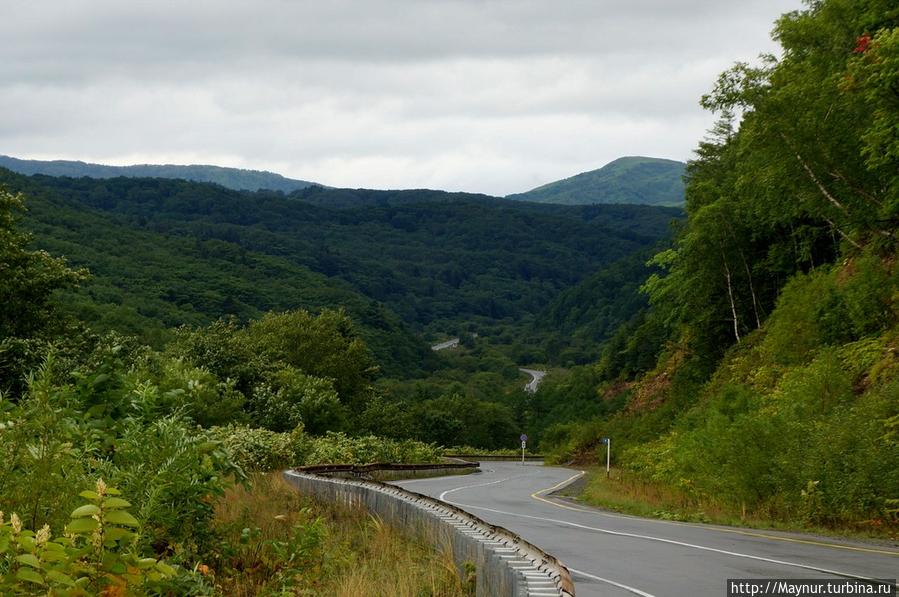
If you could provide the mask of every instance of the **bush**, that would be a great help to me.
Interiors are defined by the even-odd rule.
[[[434,445],[412,440],[391,440],[374,436],[368,436],[353,438],[341,433],[330,432],[324,436],[313,439],[311,449],[306,457],[306,464],[333,463],[362,464],[379,462],[400,463],[427,463],[440,461],[442,451]]]
[[[95,490],[82,491],[80,495],[87,502],[72,511],[63,535],[54,539],[49,525],[45,525],[36,532],[25,528],[16,512],[11,514],[8,521],[0,513],[0,589],[5,594],[34,595],[56,594],[61,595],[117,594],[141,595],[153,592],[165,581],[176,576],[176,568],[154,558],[141,557],[135,546],[141,524],[129,511],[131,504],[120,497],[117,489],[107,486],[102,479],[96,482]],[[194,584],[203,584],[196,578]]]
[[[332,380],[307,375],[293,367],[285,366],[266,375],[264,380],[254,387],[251,400],[252,420],[263,427],[276,431],[289,431],[302,424],[305,429],[312,433],[322,433],[328,430],[337,430],[345,425],[346,409],[340,402]]]
[[[139,516],[144,520],[143,542],[157,554],[173,553],[181,557],[190,557],[210,550],[212,538],[209,525],[213,512],[212,503],[215,497],[221,495],[228,483],[227,477],[242,474],[228,451],[201,431],[187,424],[177,417],[169,416],[146,426],[136,422],[127,426],[118,442],[114,456],[99,467],[112,480],[122,488],[123,492],[137,503]]]
[[[301,465],[303,460],[298,460],[298,454],[301,450],[304,436],[300,427],[294,434],[280,433],[264,429],[232,424],[228,426],[211,429],[211,437],[222,444],[237,464],[245,471],[268,471]]]

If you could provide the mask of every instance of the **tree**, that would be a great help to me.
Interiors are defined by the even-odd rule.
[[[63,259],[53,257],[44,251],[28,249],[32,236],[17,229],[17,213],[24,210],[24,199],[0,186],[0,391],[12,391],[16,395],[22,388],[24,375],[41,361],[50,339],[47,332],[53,323],[60,323],[52,295],[58,289],[75,286],[87,277],[86,270],[69,268]]]
[[[51,257],[47,252],[28,249],[32,236],[18,230],[16,214],[24,209],[23,197],[0,188],[0,339],[16,337],[27,338],[39,333],[52,319],[54,308],[51,296],[55,290],[73,286],[86,278],[87,273],[84,269],[74,270],[69,268],[64,259]]]

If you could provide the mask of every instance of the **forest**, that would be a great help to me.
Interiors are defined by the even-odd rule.
[[[229,315],[245,321],[269,310],[343,308],[352,316],[385,372],[394,377],[415,377],[432,365],[424,340],[440,339],[466,331],[485,336],[525,336],[517,331],[543,316],[559,292],[610,266],[640,249],[648,249],[669,236],[669,223],[680,215],[679,210],[638,206],[540,206],[481,196],[429,191],[377,191],[310,188],[288,196],[271,192],[237,192],[213,185],[176,180],[27,177],[0,170],[0,183],[29,197],[24,225],[35,234],[37,245],[91,270],[92,278],[63,302],[77,316],[99,329],[132,334],[159,348],[170,337],[166,330],[184,324],[201,325]],[[583,363],[596,354],[596,347],[611,331],[613,321],[600,329],[594,326],[590,347],[574,357]],[[527,334],[529,342],[538,344],[538,362],[557,358],[540,335]],[[631,278],[638,281],[643,266],[638,262]]]
[[[663,244],[678,210],[622,206],[558,208],[437,192],[385,192],[312,188],[295,194],[231,191],[215,185],[158,179],[75,179],[2,173],[0,212],[2,283],[0,325],[0,445],[5,463],[0,475],[5,514],[0,523],[0,588],[19,593],[91,594],[126,589],[133,594],[210,594],[229,592],[327,591],[353,581],[365,584],[373,594],[401,568],[412,592],[465,593],[458,577],[439,563],[440,555],[381,526],[371,530],[357,513],[310,502],[287,489],[274,472],[287,466],[325,462],[434,462],[453,447],[508,450],[531,419],[529,398],[523,391],[517,359],[543,360],[547,354],[586,363],[604,337],[646,302],[636,292],[646,266],[633,254]],[[560,290],[629,280],[632,295],[603,309],[600,323],[585,313],[570,321],[553,308]],[[432,352],[427,341],[454,333],[463,336],[462,348],[445,355]],[[579,344],[560,356],[558,321],[582,332]]]
[[[686,222],[676,233],[673,246],[657,253],[650,262],[655,269],[641,286],[650,304],[609,339],[598,362],[548,381],[537,401],[556,424],[544,432],[543,448],[553,451],[558,461],[597,459],[600,437],[615,437],[620,490],[668,495],[686,514],[700,520],[711,511],[731,512],[734,518],[896,536],[899,508],[899,273],[896,266],[899,193],[899,15],[892,2],[827,0],[781,17],[773,34],[783,48],[783,57],[764,56],[755,64],[738,64],[722,74],[702,104],[719,118],[687,167]],[[559,405],[572,395],[595,410],[593,420],[576,422]]]

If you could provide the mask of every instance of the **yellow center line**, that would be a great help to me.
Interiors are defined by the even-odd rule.
[[[700,528],[705,528],[722,532],[779,541],[812,545],[845,550],[899,557],[899,551],[853,546],[814,540],[785,537],[757,532],[723,527],[712,525],[704,525]],[[613,514],[575,507],[545,498],[543,495],[554,491],[585,475],[585,471],[579,471],[577,474],[551,487],[530,494],[532,498],[548,504],[558,508],[613,518],[632,519],[636,518],[659,524],[696,527],[698,525],[674,521],[668,521],[631,516]]]

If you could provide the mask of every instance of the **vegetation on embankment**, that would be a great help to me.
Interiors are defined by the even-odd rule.
[[[623,494],[634,497],[634,488],[649,488],[703,511],[805,527],[821,527],[896,537],[899,533],[899,215],[899,107],[895,92],[899,66],[899,16],[891,3],[879,0],[826,0],[780,18],[773,34],[785,49],[782,58],[764,57],[759,67],[740,64],[723,74],[703,104],[722,118],[687,167],[687,222],[679,231],[673,248],[657,255],[652,263],[661,269],[643,285],[651,306],[610,341],[598,365],[570,373],[568,381],[584,380],[581,401],[591,404],[596,418],[583,423],[561,422],[543,433],[541,447],[560,461],[605,459],[600,437],[613,437],[613,461],[628,482]],[[536,403],[548,405],[560,382],[548,380]]]
[[[430,545],[426,546],[403,536],[363,510],[334,504],[323,504],[302,496],[285,482],[279,473],[253,475],[247,485],[237,485],[229,488],[216,504],[213,524],[221,537],[220,545],[208,562],[200,565],[211,582],[224,594],[239,597],[257,595],[296,593],[343,596],[376,595],[459,597],[469,594],[457,574],[451,554],[436,553]]]
[[[161,352],[117,333],[97,334],[60,311],[54,292],[82,282],[88,273],[69,269],[64,261],[28,247],[29,238],[16,228],[15,213],[21,199],[0,189],[0,400],[0,495],[4,512],[0,519],[0,592],[7,594],[46,594],[213,595],[261,589],[270,593],[299,587],[346,595],[362,590],[380,595],[401,566],[411,566],[401,589],[412,595],[422,591],[459,595],[458,583],[442,558],[355,513],[310,504],[273,480],[250,473],[315,462],[439,461],[439,447],[409,439],[391,440],[361,433],[345,434],[376,398],[372,383],[377,370],[367,346],[357,337],[347,316],[340,311],[271,313],[245,326],[226,320],[204,328],[182,328],[172,332],[173,342]],[[272,514],[272,521],[263,520],[273,509],[304,507]]]
[[[713,500],[703,501],[683,490],[666,483],[650,481],[630,471],[617,468],[612,469],[611,476],[607,477],[604,466],[591,465],[580,466],[586,473],[583,480],[571,487],[560,490],[559,495],[599,509],[629,515],[669,521],[710,524],[754,529],[806,533],[824,536],[850,538],[858,540],[879,540],[894,545],[897,540],[895,529],[881,525],[863,525],[841,526],[815,524],[807,521],[769,517],[763,510],[742,511],[739,505]]]

